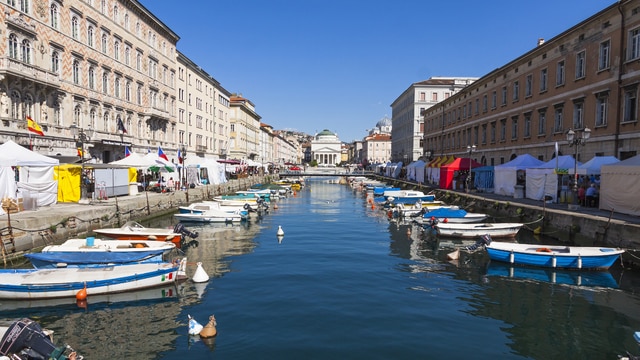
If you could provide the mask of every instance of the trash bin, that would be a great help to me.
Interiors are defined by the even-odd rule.
[[[514,188],[514,197],[515,199],[519,199],[524,198],[524,186],[520,185],[515,185]]]
[[[138,193],[138,185],[140,185],[136,182],[133,182],[129,184],[129,195],[137,195]]]

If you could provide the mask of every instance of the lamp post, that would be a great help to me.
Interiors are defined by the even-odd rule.
[[[70,129],[75,141],[77,149],[80,149],[79,153],[81,162],[81,197],[80,195],[81,200],[86,198],[87,192],[87,184],[84,166],[84,144],[90,141],[94,133],[94,131],[89,124],[87,129],[80,128],[75,124],[70,125]]]
[[[572,204],[569,205],[569,209],[576,210],[579,208],[578,199],[577,200],[578,190],[578,180],[577,165],[578,149],[580,145],[584,146],[590,137],[591,130],[585,127],[583,130],[576,130],[570,129],[567,133],[566,137],[570,147],[574,147],[574,180],[573,189]]]
[[[469,160],[469,171],[465,182],[466,188],[466,192],[468,193],[470,192],[471,172],[472,165],[471,154],[476,151],[476,146],[475,144],[473,145],[467,145],[467,149]]]
[[[181,147],[182,164],[181,175],[180,173],[181,179],[180,178],[181,184],[180,189],[184,186],[186,187],[186,176],[187,178],[186,169],[186,164],[187,150],[184,144]]]

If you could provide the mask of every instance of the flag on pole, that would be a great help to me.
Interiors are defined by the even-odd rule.
[[[128,133],[127,132],[127,131],[122,120],[123,119],[118,118],[117,125],[117,130],[120,131],[124,134]]]
[[[158,155],[159,157],[165,159],[163,160],[169,161],[168,158],[159,145],[158,150]]]
[[[39,124],[38,124],[29,116],[27,116],[27,126],[29,131],[39,135],[44,136],[42,129]]]
[[[181,164],[183,163],[183,159],[182,154],[180,149],[177,150],[177,155],[178,163]]]
[[[131,155],[130,149],[127,147],[125,147],[125,158]]]

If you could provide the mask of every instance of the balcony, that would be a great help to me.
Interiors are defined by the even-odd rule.
[[[151,118],[155,118],[167,121],[171,120],[170,119],[169,113],[166,111],[151,107],[149,107],[145,109],[144,114],[146,117]]]
[[[207,146],[205,145],[196,145],[195,150],[196,153],[205,153],[207,149]]]
[[[6,57],[0,59],[0,74],[11,75],[35,82],[41,84],[54,87],[59,88],[61,83],[60,78],[57,74],[44,70],[33,65],[27,64],[19,60]]]

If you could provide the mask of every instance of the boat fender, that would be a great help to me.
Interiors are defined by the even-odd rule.
[[[551,253],[552,251],[552,250],[548,248],[543,247],[541,248],[536,249],[536,252],[542,252]]]
[[[443,223],[448,223],[448,218],[444,218],[443,221]]]

